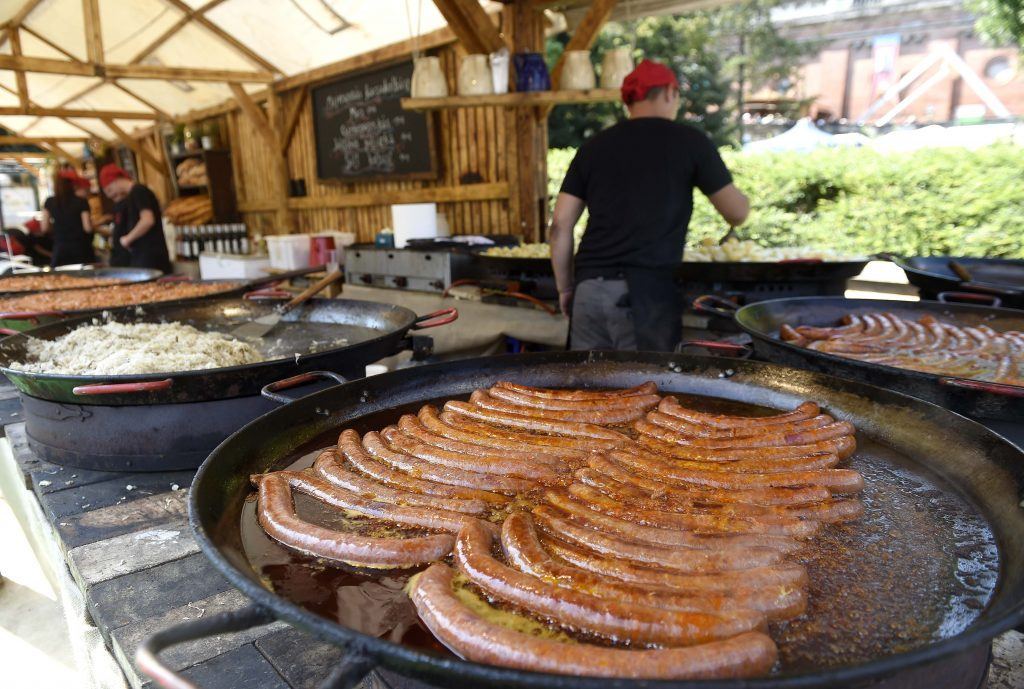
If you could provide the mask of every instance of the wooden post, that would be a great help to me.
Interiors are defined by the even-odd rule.
[[[520,107],[515,109],[514,137],[515,141],[515,156],[510,158],[516,169],[510,171],[510,177],[514,175],[518,180],[518,205],[518,217],[513,215],[512,233],[521,233],[529,241],[543,241],[547,218],[547,128],[545,119],[537,117],[534,107]],[[513,52],[544,52],[544,15],[529,3],[520,1],[507,6],[505,12],[510,24],[513,38]]]
[[[287,154],[284,144],[284,115],[279,94],[270,88],[267,101],[268,107],[268,119],[271,127],[275,134],[275,144],[271,149],[271,155],[274,162],[274,171],[277,182],[275,190],[275,199],[277,203],[276,223],[283,232],[290,233],[294,231],[294,225],[288,206],[290,177]]]
[[[30,103],[25,72],[21,71],[15,72],[17,91],[20,108],[28,108]],[[20,37],[20,30],[18,27],[8,28],[8,34],[11,45],[12,55],[20,57],[22,53]]]

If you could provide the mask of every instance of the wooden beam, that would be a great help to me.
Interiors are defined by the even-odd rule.
[[[172,25],[162,34],[133,57],[129,60],[129,64],[138,64],[160,47],[192,20],[192,13],[185,13],[177,22]]]
[[[470,53],[491,53],[508,46],[502,35],[477,0],[433,0],[436,6],[458,38]]]
[[[286,118],[281,138],[281,149],[283,153],[286,153],[296,130],[302,110],[308,95],[308,85],[303,85],[296,97],[291,111]]]
[[[526,107],[549,106],[561,104],[580,104],[604,102],[614,102],[620,100],[620,92],[616,89],[594,89],[582,91],[549,91],[517,92],[477,96],[451,96],[440,98],[402,98],[400,102],[403,109],[420,111],[472,107]]]
[[[0,136],[0,145],[19,144],[26,144],[41,145],[53,142],[86,143],[89,137],[36,137],[11,135]]]
[[[105,61],[98,0],[82,0],[83,17],[88,61],[96,65],[102,65]]]
[[[29,105],[29,98],[27,82],[25,72],[16,70],[15,74],[19,103],[22,108],[27,108]],[[22,51],[20,37],[20,30],[18,27],[8,28],[8,37],[11,44],[12,55],[22,57]]]
[[[140,95],[135,91],[128,88],[116,80],[111,80],[110,83],[123,92],[141,103],[152,110],[160,119],[169,120],[173,119],[171,115]]]
[[[16,27],[20,27],[28,16],[43,0],[27,0],[21,8],[9,21],[9,26]]]
[[[254,125],[270,146],[274,149],[279,149],[276,134],[266,116],[260,108],[244,89],[241,85],[233,83],[229,85],[241,109]]]
[[[207,8],[193,11],[183,0],[165,0],[178,9],[189,14],[192,20],[201,25],[250,61],[258,65],[261,69],[271,72],[281,73],[282,71],[219,26],[203,16]]]
[[[420,36],[417,40],[408,39],[394,43],[299,74],[279,80],[273,84],[274,91],[281,92],[291,90],[304,85],[311,85],[362,69],[379,66],[402,59],[408,59],[414,48],[424,51],[451,44],[458,38],[448,26]]]
[[[412,189],[358,192],[350,194],[338,194],[292,198],[288,200],[288,207],[293,210],[313,210],[321,208],[351,208],[384,205],[398,203],[443,202],[466,202],[496,200],[507,200],[510,193],[510,185],[506,182],[463,185],[452,187],[431,187]],[[273,212],[277,209],[276,201],[268,199],[239,203],[239,211],[249,213]]]
[[[174,67],[159,65],[137,65],[80,63],[46,58],[6,55],[0,55],[0,69],[82,76],[97,76],[101,77],[198,81],[210,81],[236,83],[268,83],[273,81],[273,75],[266,72],[260,72]]]
[[[0,106],[0,115],[28,116],[45,117],[50,116],[62,118],[95,118],[99,119],[108,118],[139,120],[158,120],[158,115],[154,113],[131,111],[119,111],[66,108],[48,108],[37,105],[30,105],[26,107]]]
[[[565,47],[564,51],[552,70],[551,77],[553,90],[558,90],[560,83],[560,79],[564,66],[565,54],[572,50],[589,50],[609,18],[617,3],[617,0],[594,0],[582,20],[573,33]]]
[[[44,44],[63,55],[69,59],[76,62],[80,62],[79,58],[74,55],[44,36],[33,30],[29,27],[24,25],[19,28],[25,32],[31,35]]]
[[[80,167],[82,160],[78,157],[73,155],[63,148],[53,139],[42,145],[51,148],[57,156],[62,157],[73,163],[77,163]]]
[[[103,118],[104,123],[117,137],[124,145],[134,151],[137,156],[141,158],[148,164],[157,169],[161,166],[160,162],[135,140],[132,138],[112,120],[108,118]]]

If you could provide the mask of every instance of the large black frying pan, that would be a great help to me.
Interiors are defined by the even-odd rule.
[[[944,292],[957,292],[981,293],[995,297],[1006,307],[1024,309],[1024,260],[968,257],[945,257],[941,256],[900,258],[892,255],[885,255],[904,270],[910,283],[919,288],[922,298],[935,299]],[[969,280],[958,274],[952,266],[954,262],[966,269]]]
[[[233,283],[222,292],[217,292],[209,295],[172,301],[152,302],[159,305],[182,304],[231,295],[239,296],[277,282],[303,276],[310,273],[323,270],[324,266],[306,267],[283,273],[256,278],[248,281],[226,280],[215,280],[199,281],[205,283]],[[50,323],[67,318],[73,318],[98,313],[108,309],[91,307],[64,311],[47,311],[8,313],[0,313],[0,333],[7,335],[12,331],[24,331],[45,323]],[[168,282],[189,281],[186,276],[173,275],[159,278],[157,282]],[[11,294],[7,297],[26,296],[28,294]],[[137,304],[143,306],[148,304]]]
[[[277,617],[343,648],[348,656],[331,678],[334,688],[354,686],[376,665],[437,686],[475,688],[486,686],[573,689],[616,689],[656,687],[683,689],[817,689],[841,687],[903,688],[910,673],[930,672],[943,683],[944,673],[961,674],[964,655],[985,650],[990,639],[1024,621],[1024,511],[1018,506],[1024,483],[1024,453],[982,426],[927,402],[856,382],[770,364],[680,355],[618,352],[558,352],[464,360],[410,368],[337,386],[295,401],[252,422],[224,441],[201,466],[193,482],[189,499],[190,523],[203,552],[227,579],[254,602],[245,611],[210,617],[155,634],[142,645],[136,660],[163,687],[188,687],[158,659],[161,649],[196,638],[259,625]],[[377,428],[382,416],[428,401],[463,396],[502,379],[546,387],[630,387],[652,379],[664,391],[698,394],[783,409],[807,399],[818,400],[829,413],[855,424],[861,435],[904,457],[926,473],[935,473],[978,508],[993,530],[1001,555],[1000,581],[987,608],[962,632],[906,653],[886,655],[865,663],[820,671],[746,681],[686,682],[640,682],[523,672],[444,657],[363,634],[317,615],[266,588],[243,552],[240,515],[249,492],[248,476],[287,465],[293,456],[333,443],[341,428]]]
[[[927,301],[913,302],[886,300],[850,299],[835,297],[804,297],[764,301],[738,308],[722,300],[714,300],[716,307],[703,300],[700,308],[706,311],[710,309],[720,315],[732,312],[737,324],[753,337],[754,355],[773,362],[852,378],[912,395],[974,418],[1021,422],[1024,417],[1024,388],[926,373],[861,361],[805,348],[780,340],[779,329],[782,324],[821,326],[837,325],[842,317],[850,313],[890,312],[905,318],[916,319],[927,314],[944,321],[966,326],[986,324],[997,331],[1014,330],[1024,331],[1024,313],[1019,310]]]
[[[273,331],[261,340],[252,342],[268,359],[257,363],[222,368],[135,375],[73,375],[26,372],[11,365],[26,360],[29,338],[52,340],[96,319],[96,315],[61,320],[0,340],[0,369],[20,391],[38,399],[82,405],[141,405],[211,401],[259,394],[261,388],[271,382],[311,370],[324,369],[355,377],[361,376],[365,365],[403,350],[401,342],[409,332],[442,325],[458,318],[454,308],[419,317],[410,309],[381,303],[342,299],[314,299],[286,314]],[[181,322],[205,331],[229,333],[238,325],[272,313],[280,299],[211,298],[141,307],[130,307],[110,312],[104,320],[131,323]]]
[[[107,267],[92,269],[42,271],[9,275],[0,278],[0,298],[16,296],[43,291],[53,291],[67,289],[73,289],[73,287],[62,287],[51,290],[3,291],[3,281],[22,277],[30,277],[46,275],[55,275],[86,278],[95,278],[116,279],[126,283],[139,283],[152,281],[163,275],[162,271],[155,269],[123,267]]]

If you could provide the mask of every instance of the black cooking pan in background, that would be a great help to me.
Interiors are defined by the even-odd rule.
[[[1004,307],[1024,309],[1024,260],[968,257],[946,257],[940,256],[903,258],[887,253],[883,258],[890,260],[904,270],[910,283],[918,287],[923,299],[937,299],[943,292],[972,292],[998,297]],[[966,271],[967,280],[957,273],[957,265]]]
[[[352,687],[378,665],[401,675],[445,687],[519,687],[561,689],[711,689],[820,689],[838,687],[906,688],[911,680],[919,687],[978,686],[978,673],[964,685],[965,668],[986,654],[990,639],[1024,621],[1024,512],[1018,505],[1024,485],[1024,458],[1021,451],[982,426],[932,404],[861,383],[770,364],[667,354],[612,352],[560,352],[463,360],[410,368],[334,387],[284,406],[247,425],[222,443],[199,469],[190,493],[190,522],[204,555],[254,603],[243,611],[210,617],[155,634],[142,645],[137,663],[164,687],[188,687],[157,657],[161,649],[201,637],[245,629],[279,618],[340,647],[347,653],[324,688]],[[630,387],[653,379],[663,391],[705,395],[781,409],[791,408],[804,399],[818,400],[829,413],[854,423],[860,433],[940,477],[975,504],[991,525],[1002,557],[1000,581],[987,608],[962,632],[909,652],[889,655],[862,664],[763,679],[704,682],[671,682],[612,680],[528,672],[468,662],[415,649],[361,633],[313,613],[267,588],[250,564],[242,547],[241,512],[250,490],[248,476],[287,465],[292,457],[330,442],[343,427],[365,430],[379,423],[381,417],[426,401],[464,396],[501,380],[546,387]]]
[[[348,299],[314,299],[288,313],[271,333],[254,344],[269,359],[257,363],[221,368],[134,375],[75,375],[28,372],[12,367],[12,363],[26,360],[29,338],[54,340],[97,318],[96,314],[57,321],[0,340],[0,369],[18,390],[37,399],[81,405],[142,405],[201,402],[255,395],[267,384],[303,372],[322,369],[338,372],[350,378],[362,376],[365,365],[402,351],[401,343],[408,333],[449,323],[459,316],[454,308],[422,316],[400,306]],[[240,324],[274,312],[274,306],[292,295],[284,294],[272,299],[209,298],[140,307],[127,307],[113,311],[103,320],[130,323],[182,322],[203,331],[229,333]]]
[[[40,271],[28,273],[20,273],[4,276],[0,280],[0,298],[4,298],[35,293],[42,291],[55,291],[67,289],[74,289],[74,287],[63,287],[52,290],[4,291],[2,287],[3,280],[20,277],[31,277],[49,275],[56,275],[86,278],[105,278],[122,280],[120,284],[131,283],[143,283],[157,279],[163,275],[162,271],[156,269],[121,267],[107,267],[92,269]]]
[[[780,325],[836,326],[845,315],[875,312],[889,312],[901,317],[915,320],[927,314],[940,320],[964,326],[987,325],[997,331],[1015,330],[1024,331],[1024,313],[1019,310],[926,301],[914,302],[887,300],[849,299],[835,297],[808,297],[770,300],[741,307],[707,296],[694,305],[698,310],[724,316],[731,314],[738,325],[752,337],[755,357],[768,361],[854,379],[914,396],[977,419],[1018,422],[1024,419],[1024,388],[1008,385],[937,375],[862,361],[805,348],[779,339]]]

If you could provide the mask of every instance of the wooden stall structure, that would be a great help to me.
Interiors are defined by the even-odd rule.
[[[165,203],[181,193],[167,145],[168,129],[177,124],[218,121],[224,148],[229,150],[237,208],[252,233],[265,234],[335,230],[354,232],[364,241],[391,224],[390,205],[398,203],[436,202],[453,233],[517,234],[534,241],[543,239],[547,210],[546,117],[555,104],[616,100],[618,91],[557,91],[561,65],[552,68],[553,91],[401,100],[402,112],[426,117],[432,155],[431,174],[390,175],[324,178],[318,174],[316,121],[313,95],[324,86],[407,63],[417,55],[437,55],[451,94],[456,94],[457,70],[465,54],[542,52],[551,9],[566,13],[574,27],[567,49],[588,49],[616,8],[617,0],[507,0],[502,3],[473,0],[433,0],[431,10],[440,15],[436,28],[411,36],[316,68],[289,74],[215,18],[218,12],[240,0],[210,0],[193,8],[182,0],[146,0],[165,4],[173,14],[147,36],[142,48],[126,57],[103,38],[114,30],[101,22],[100,0],[80,0],[84,39],[77,51],[51,36],[33,18],[50,6],[37,0],[23,0],[20,8],[6,19],[0,13],[0,44],[9,42],[9,54],[0,53],[0,77],[8,70],[14,77],[10,87],[0,78],[0,125],[8,126],[8,115],[26,123],[10,141],[37,144],[78,166],[82,154],[64,147],[102,140],[132,152],[140,180],[154,189]],[[167,66],[168,51],[187,31],[199,28],[233,58],[212,66]],[[178,112],[143,87],[157,79],[168,89],[218,88],[225,97],[215,105]],[[35,81],[40,76],[63,75],[86,81],[86,88],[54,103],[40,104],[34,98]],[[118,108],[90,108],[90,97],[102,92],[115,92],[125,104]],[[67,124],[62,136],[31,136],[47,120]],[[675,11],[697,3],[691,0],[669,3]],[[638,0],[630,10],[639,14],[650,0]],[[344,40],[344,18],[340,17],[338,40]],[[56,0],[76,5],[79,0]],[[53,12],[39,18],[53,20]]]

